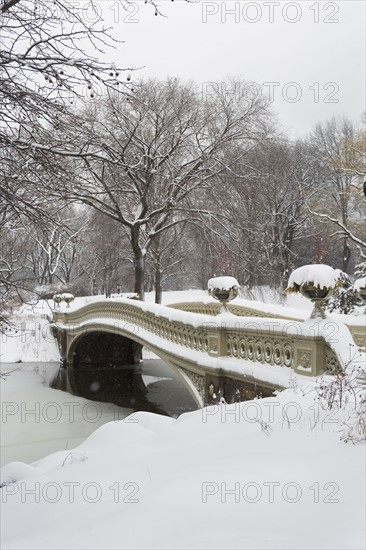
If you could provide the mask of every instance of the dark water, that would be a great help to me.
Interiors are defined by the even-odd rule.
[[[133,365],[80,364],[77,368],[73,369],[74,394],[96,401],[113,403],[121,407],[126,407],[136,410],[141,410],[176,417],[185,412],[197,410],[198,406],[187,388],[173,369],[159,359],[145,359],[142,363]]]
[[[146,384],[148,382],[146,398],[148,402],[164,411],[170,416],[176,417],[185,412],[197,410],[199,407],[186,387],[171,368],[160,360],[146,360],[142,365],[142,374]],[[150,383],[152,381],[146,376],[158,377],[158,381]]]

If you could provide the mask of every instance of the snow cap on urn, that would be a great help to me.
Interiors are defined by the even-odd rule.
[[[306,298],[312,301],[314,305],[310,318],[325,318],[325,314],[320,305],[331,296],[336,288],[342,285],[341,274],[340,270],[336,270],[329,266],[324,264],[312,264],[306,265],[294,270],[290,276],[288,283],[288,287],[285,289],[284,294],[300,292]]]
[[[323,264],[309,264],[295,269],[290,275],[286,292],[298,292],[300,287],[307,285],[311,285],[316,288],[321,289],[325,288],[334,289],[341,284],[339,274],[339,270],[335,270],[330,266]]]
[[[239,289],[239,284],[237,280],[233,277],[217,277],[209,279],[208,284],[208,291],[209,295],[216,299],[220,301],[222,305],[221,313],[227,312],[227,303],[237,297]]]
[[[208,284],[208,290],[227,290],[234,289],[234,288],[238,289],[240,285],[239,284],[237,280],[233,277],[225,276],[221,277],[216,277],[209,279]]]

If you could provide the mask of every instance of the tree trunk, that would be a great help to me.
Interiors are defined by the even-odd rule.
[[[162,268],[161,261],[160,238],[159,234],[155,239],[154,245],[155,265],[155,271],[154,275],[155,283],[155,303],[160,304],[162,303]]]
[[[160,265],[156,265],[155,272],[155,303],[160,304],[162,303],[162,275],[160,267]]]
[[[135,283],[134,292],[138,294],[140,300],[144,301],[145,297],[144,285],[145,275],[145,260],[144,256],[141,251],[135,258]]]
[[[345,273],[347,270],[351,255],[351,249],[350,249],[347,236],[345,236],[343,240],[343,248],[342,269]],[[342,222],[345,227],[348,227],[348,200],[349,194],[341,194],[342,216]]]
[[[145,297],[145,255],[142,250],[140,246],[139,239],[140,228],[137,224],[131,227],[131,242],[134,255],[134,269],[135,277],[134,292],[138,295],[140,300],[144,301]]]
[[[351,251],[348,243],[348,239],[346,238],[344,238],[343,245],[343,256],[342,269],[345,273],[347,270],[348,266],[351,256]]]

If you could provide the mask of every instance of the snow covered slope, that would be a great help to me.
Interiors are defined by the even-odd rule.
[[[365,507],[365,449],[363,445],[345,445],[339,438],[342,416],[324,411],[314,404],[313,396],[288,391],[276,397],[229,406],[221,405],[182,415],[177,421],[148,413],[135,413],[122,421],[106,424],[93,433],[86,442],[73,451],[61,451],[30,465],[10,464],[2,471],[2,481],[10,483],[2,488],[3,511],[2,532],[2,549],[89,549],[196,548],[219,549],[227,548],[256,549],[364,549]]]

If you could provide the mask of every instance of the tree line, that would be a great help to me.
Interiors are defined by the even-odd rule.
[[[138,80],[122,69],[85,57],[75,44],[80,36],[92,42],[97,50],[108,43],[109,37],[101,22],[87,27],[81,18],[63,26],[61,34],[53,32],[61,20],[37,9],[31,0],[20,1],[8,0],[1,4],[4,49],[0,57],[1,126],[0,281],[3,302],[34,294],[48,296],[61,289],[81,294],[133,291],[143,300],[145,291],[155,289],[158,303],[163,289],[204,287],[212,275],[233,275],[246,286],[266,285],[283,288],[291,270],[305,263],[325,262],[350,274],[366,272],[365,199],[362,192],[366,153],[364,121],[357,122],[341,117],[317,124],[309,136],[294,141],[278,129],[276,118],[265,98],[257,95],[244,81],[235,87],[240,93],[226,93],[233,83],[204,94],[196,82],[183,82],[176,78]],[[28,14],[27,37],[23,37],[24,14]],[[67,5],[56,1],[59,10],[67,10]]]

